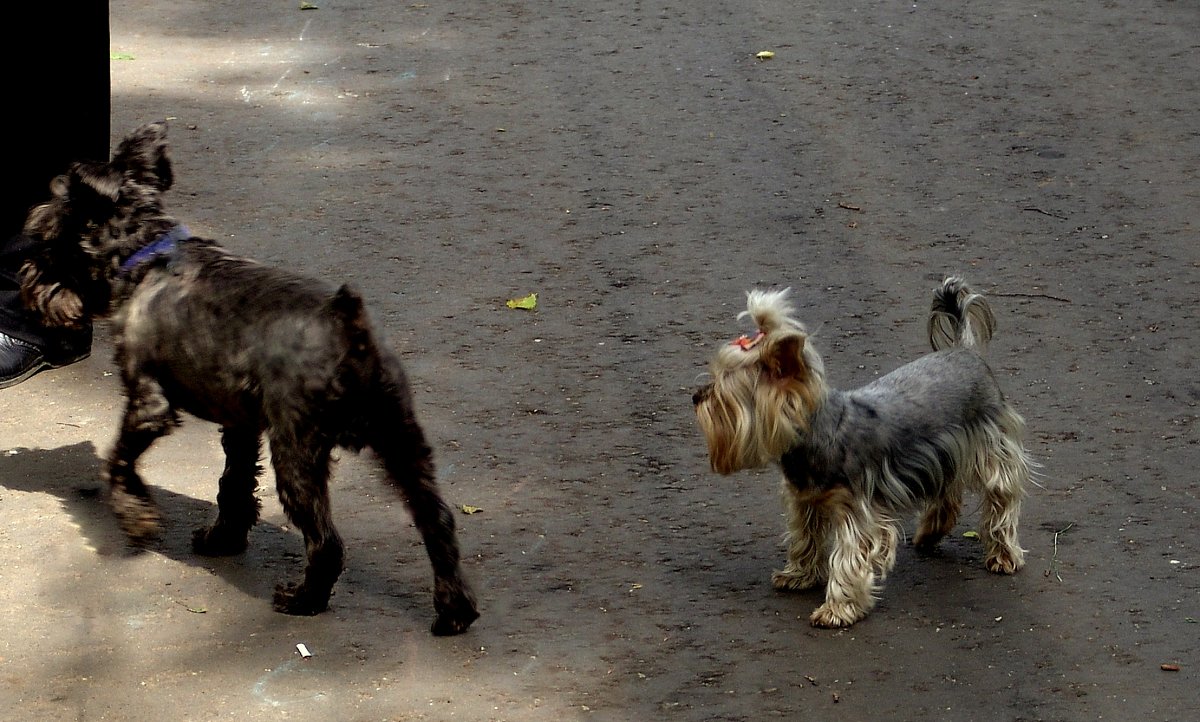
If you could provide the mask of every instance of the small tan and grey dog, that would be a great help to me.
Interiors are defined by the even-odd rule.
[[[707,443],[712,469],[721,474],[778,464],[783,470],[783,494],[788,521],[786,565],[771,578],[776,590],[802,590],[825,583],[825,601],[809,618],[814,626],[836,628],[852,625],[872,610],[884,579],[893,567],[904,514],[922,512],[913,545],[929,550],[955,526],[966,489],[981,495],[980,530],[987,570],[1008,575],[1022,568],[1025,555],[1018,542],[1018,515],[1033,464],[1023,447],[1024,420],[1005,399],[990,368],[980,354],[991,337],[996,321],[984,296],[973,293],[960,278],[950,276],[935,291],[927,330],[933,352],[855,390],[843,391],[828,387],[823,362],[788,299],[788,291],[750,291],[745,313],[757,324],[757,333],[723,346],[710,364],[711,377],[693,396],[696,412]]]
[[[263,434],[268,438],[279,498],[289,518],[304,536],[308,562],[301,582],[277,586],[273,607],[288,614],[311,615],[324,611],[343,566],[344,546],[332,519],[328,486],[334,448],[371,449],[378,455],[391,483],[406,501],[425,544],[434,574],[435,635],[461,634],[479,617],[474,597],[462,575],[453,513],[438,493],[431,450],[415,417],[409,384],[399,361],[382,343],[357,292],[234,255],[212,240],[194,236],[163,209],[162,195],[173,183],[164,123],[150,123],[127,135],[109,163],[76,163],[52,182],[52,199],[31,211],[24,230],[40,249],[22,268],[22,294],[26,305],[50,325],[73,327],[98,317],[109,317],[127,402],[120,432],[106,466],[112,505],[131,543],[144,544],[160,532],[159,510],[134,467],[153,442],[178,424],[180,410],[221,425],[226,460],[217,495],[217,519],[192,537],[197,554],[237,555],[246,548],[248,532],[260,515],[256,489]]]

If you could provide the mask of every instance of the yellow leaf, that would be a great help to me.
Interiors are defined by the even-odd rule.
[[[478,513],[483,511],[483,509],[478,507],[462,504],[461,507],[462,512],[469,515]]]
[[[508,308],[513,309],[534,310],[537,305],[537,293],[532,293],[522,298],[508,300],[506,304]]]
[[[974,539],[979,539],[979,534],[974,531],[967,531],[962,534],[963,538]]]
[[[775,55],[774,51],[764,50],[756,53],[755,58],[762,60],[768,60],[774,57]]]

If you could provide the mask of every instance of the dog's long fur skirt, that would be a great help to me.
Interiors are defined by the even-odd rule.
[[[788,517],[787,563],[772,576],[776,589],[795,590],[826,584],[826,601],[809,618],[816,626],[839,627],[854,624],[873,608],[882,581],[894,566],[902,516],[912,512],[922,513],[914,544],[928,550],[954,527],[967,489],[982,497],[980,531],[988,570],[1012,574],[1025,563],[1017,535],[1018,516],[1031,464],[1022,444],[1024,420],[1006,401],[980,352],[991,336],[995,320],[985,300],[952,276],[934,294],[928,333],[935,351],[861,388],[845,391],[828,387],[823,363],[783,292],[752,291],[746,313],[756,321],[758,333],[722,347],[712,362],[712,380],[693,397],[714,470],[725,473],[777,463],[783,471],[783,494]]]

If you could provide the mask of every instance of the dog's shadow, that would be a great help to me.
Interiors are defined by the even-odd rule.
[[[191,549],[191,530],[211,523],[216,518],[216,504],[196,499],[156,486],[150,490],[163,518],[163,531],[159,539],[140,549],[130,546],[107,502],[107,492],[101,479],[102,462],[90,441],[51,449],[15,448],[0,456],[0,486],[11,491],[50,494],[59,500],[64,510],[81,531],[85,541],[101,557],[116,558],[145,553],[157,553],[174,560],[210,571],[251,596],[270,600],[276,582],[300,572],[304,563],[302,539],[283,528],[260,520],[251,531],[250,550],[240,555],[229,557],[206,557],[198,555]],[[281,562],[289,566],[285,572],[276,568]]]

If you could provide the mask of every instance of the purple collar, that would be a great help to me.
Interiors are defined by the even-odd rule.
[[[171,254],[176,250],[177,242],[190,238],[190,232],[185,226],[181,224],[173,227],[168,231],[158,236],[154,241],[138,250],[123,263],[120,268],[123,275],[130,275],[136,267],[150,260]]]

